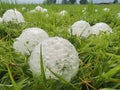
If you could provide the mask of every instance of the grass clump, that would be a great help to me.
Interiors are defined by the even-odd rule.
[[[31,14],[29,14],[29,10],[33,9],[36,5],[15,5],[13,6],[5,3],[1,3],[2,10],[0,10],[0,17],[7,9],[11,8],[15,8],[22,12],[26,22],[22,24],[15,24],[11,22],[6,24],[7,23],[1,23],[0,26],[0,89],[3,90],[98,90],[103,88],[120,89],[120,78],[119,80],[120,74],[120,41],[119,43],[120,37],[120,25],[119,27],[120,21],[115,17],[118,12],[119,12],[118,8],[120,8],[120,6],[118,5],[96,5],[90,6],[94,9],[98,9],[98,12],[95,12],[91,14],[88,13],[84,14],[81,12],[84,7],[87,7],[87,5],[40,5],[43,7],[47,8],[48,10],[49,17],[45,17],[45,14],[38,12]],[[63,37],[68,40],[74,45],[78,52],[81,60],[79,70],[76,76],[69,83],[65,81],[55,73],[54,72],[50,70],[56,77],[60,78],[60,81],[56,80],[56,81],[51,79],[46,81],[45,77],[44,72],[43,70],[43,75],[38,78],[35,78],[32,73],[29,69],[28,60],[29,56],[23,56],[15,52],[13,48],[13,43],[15,39],[19,36],[23,29],[30,27],[39,27],[44,29],[49,35],[50,36],[58,36]],[[107,36],[104,32],[101,37],[101,35],[96,36],[92,35],[90,36],[86,39],[71,35],[67,32],[68,28],[76,21],[78,21],[79,20],[85,20],[87,21],[91,24],[89,25],[93,25],[97,22],[104,22],[110,25],[114,32]],[[56,13],[64,9],[68,11],[68,15],[67,15],[63,17],[59,17]],[[104,8],[106,7],[110,8],[110,12],[103,12],[102,8]],[[27,11],[25,12],[21,10],[22,7],[26,7]]]

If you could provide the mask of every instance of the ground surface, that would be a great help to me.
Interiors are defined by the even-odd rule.
[[[39,5],[41,6],[48,9],[48,10],[47,14],[50,16],[46,17],[46,13],[37,12],[35,13],[30,14],[29,11],[35,8],[36,5],[15,5],[1,4],[0,16],[2,17],[3,13],[8,9],[13,8],[15,8],[22,13],[24,17],[26,22],[21,24],[7,23],[1,23],[0,26],[0,90],[97,90],[101,88],[111,88],[120,89],[120,18],[117,18],[117,13],[119,13],[120,12],[119,7],[120,9],[120,5],[65,5]],[[44,29],[51,37],[55,36],[59,36],[64,38],[70,41],[75,47],[79,54],[79,56],[81,60],[79,70],[77,75],[72,79],[70,83],[62,81],[62,78],[60,81],[48,80],[47,81],[40,77],[41,78],[35,78],[32,74],[30,70],[29,71],[28,60],[29,56],[22,56],[14,51],[13,47],[13,43],[17,37],[21,34],[22,30],[23,30],[30,27],[38,27]],[[91,26],[99,22],[104,22],[108,24],[113,30],[113,33],[109,35],[104,34],[96,36],[91,35],[91,36],[86,39],[82,39],[79,37],[74,36],[70,35],[67,31],[70,26],[75,22],[79,20],[84,20],[90,23]],[[67,10],[68,14],[64,16],[58,16],[60,15],[56,14],[62,10]],[[110,12],[104,12],[103,9],[106,8],[110,8]],[[81,11],[85,8],[87,8],[86,9],[85,13]],[[22,6],[23,7],[27,8],[24,10],[22,10]],[[99,10],[97,11],[99,12],[95,12],[95,9]]]

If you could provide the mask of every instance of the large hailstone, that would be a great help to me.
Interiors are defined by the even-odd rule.
[[[112,29],[109,27],[110,26],[105,23],[101,22],[100,23],[96,23],[95,25],[91,27],[91,34],[93,34],[97,35],[101,32],[103,32],[112,33]]]
[[[20,12],[15,9],[16,10],[10,9],[6,11],[3,15],[3,17],[2,17],[4,22],[11,22],[9,21],[16,23],[20,23],[24,22],[24,18]]]
[[[25,29],[20,36],[16,39],[18,41],[14,42],[13,47],[16,51],[22,53],[23,55],[27,54],[25,55],[30,55],[30,53],[34,48],[34,47],[44,40],[48,38],[48,34],[43,30],[39,28],[27,28],[29,29]]]
[[[43,42],[36,46],[31,54],[29,62],[30,68],[32,72],[36,75],[40,75],[41,71],[40,64],[40,47],[42,47],[42,54],[44,66],[46,78],[49,79],[49,78],[58,79],[58,78],[53,75],[48,69],[48,68],[52,70],[53,72],[57,74],[63,78],[68,81],[70,81],[72,77],[74,77],[76,75],[79,68],[79,61],[78,54],[75,48],[68,40],[58,37],[53,37],[48,39],[43,41]]]
[[[82,20],[75,22],[72,26],[70,31],[70,29],[68,30],[70,34],[71,33],[73,35],[75,35],[86,38],[90,35],[90,24],[88,22]]]

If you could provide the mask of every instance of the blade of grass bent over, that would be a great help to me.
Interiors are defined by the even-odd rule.
[[[46,77],[44,69],[44,66],[42,54],[42,45],[40,45],[40,63],[41,71],[41,75],[42,77],[45,90],[47,90]]]

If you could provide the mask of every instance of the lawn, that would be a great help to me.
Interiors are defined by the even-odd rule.
[[[3,13],[7,10],[12,8],[16,8],[17,10],[21,12],[24,17],[25,21],[24,23],[16,24],[11,22],[5,23],[0,23],[0,90],[97,90],[101,89],[106,90],[113,90],[120,89],[120,16],[118,19],[117,15],[120,11],[120,9],[119,11],[120,6],[119,4],[99,5],[90,5],[92,4],[84,5],[53,5],[55,4],[49,5],[39,5],[44,8],[48,9],[48,12],[44,13],[38,12],[32,13],[28,12],[33,9],[38,5],[20,5],[16,4],[16,5],[0,3],[0,17],[2,17]],[[29,55],[24,55],[24,56],[19,53],[16,52],[13,47],[13,43],[15,42],[17,37],[19,37],[23,30],[27,28],[31,28],[32,27],[37,27],[41,28],[47,32],[50,37],[58,36],[63,38],[66,39],[72,43],[76,49],[78,53],[80,61],[80,64],[79,69],[76,76],[72,78],[70,82],[68,82],[63,79],[53,72],[53,74],[60,80],[56,80],[52,79],[47,80],[43,77],[44,75],[37,77],[34,76],[30,69],[30,67],[28,63],[29,59]],[[73,35],[69,34],[67,30],[69,29],[74,22],[78,21],[80,20],[84,20],[88,22],[91,26],[94,25],[99,22],[103,22],[108,24],[112,29],[113,32],[110,34],[103,33],[98,35],[90,35],[89,37],[85,38],[81,38],[75,35]],[[61,10],[65,10],[69,13],[63,16],[58,15],[58,14]],[[106,12],[102,10],[109,7],[110,11]],[[24,10],[21,8],[25,7],[25,9]],[[86,8],[84,12],[81,10],[85,9]],[[94,11],[97,9],[97,12]],[[108,89],[103,89],[103,88],[107,88]]]

